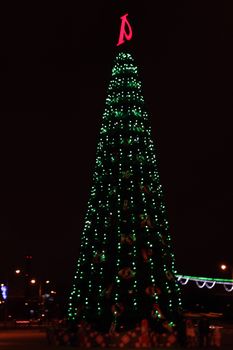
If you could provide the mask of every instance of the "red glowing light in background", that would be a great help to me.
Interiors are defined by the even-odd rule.
[[[127,40],[131,40],[132,36],[132,28],[127,18],[128,14],[125,14],[125,15],[121,17],[122,22],[121,23],[120,33],[118,42],[117,46],[118,46],[124,43],[126,39]],[[127,28],[127,32],[126,30]]]

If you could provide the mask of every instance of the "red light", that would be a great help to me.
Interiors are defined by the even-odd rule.
[[[31,255],[27,255],[26,258],[27,259],[32,259],[32,256]]]
[[[127,40],[131,40],[132,36],[132,28],[129,22],[126,17],[129,15],[127,14],[125,14],[125,15],[121,17],[122,22],[121,23],[120,33],[118,42],[117,46],[118,46],[124,43],[126,39]],[[125,26],[127,26],[128,32],[127,34],[126,30]]]

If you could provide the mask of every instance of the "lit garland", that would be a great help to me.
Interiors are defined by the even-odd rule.
[[[211,289],[215,286],[219,284],[219,285],[223,285],[226,291],[229,292],[233,291],[233,280],[231,279],[212,278],[204,277],[190,276],[182,275],[178,275],[179,274],[176,275],[177,279],[181,285],[185,285],[190,281],[191,281],[195,282],[199,289],[200,288],[201,289],[205,287],[209,289]]]

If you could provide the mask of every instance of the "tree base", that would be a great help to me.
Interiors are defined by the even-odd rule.
[[[154,327],[149,327],[149,323],[147,319],[143,319],[140,323],[130,329],[124,329],[123,326],[116,328],[116,324],[113,322],[107,332],[98,330],[86,322],[82,321],[79,324],[74,322],[70,323],[64,323],[59,326],[60,327],[47,329],[47,337],[49,344],[52,344],[68,346],[76,346],[80,348],[125,348],[130,349],[139,348],[168,348],[177,345],[177,333],[173,327],[169,326],[167,322],[163,322],[160,326]]]
[[[132,330],[125,332],[117,333],[113,335],[101,333],[93,331],[88,334],[86,333],[83,337],[82,341],[80,341],[79,346],[85,348],[101,347],[102,348],[141,348],[164,347],[170,347],[176,344],[176,336],[173,334],[169,334],[165,333],[161,334],[156,334],[155,332],[151,332],[147,334],[141,334],[141,332],[137,330]]]

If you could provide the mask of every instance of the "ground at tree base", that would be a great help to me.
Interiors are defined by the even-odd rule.
[[[46,334],[45,329],[0,329],[0,349],[3,350],[54,350],[76,349],[87,349],[80,346],[70,347],[72,346],[67,346],[49,345],[46,338]],[[226,350],[233,350],[233,327],[231,326],[223,329],[223,333],[222,344],[219,349]],[[212,347],[207,347],[203,348],[195,347],[191,349],[207,349],[205,350],[215,349]],[[181,349],[185,349],[175,345],[172,349],[176,350]],[[114,349],[122,349],[119,347],[115,347]],[[158,348],[157,349],[167,349],[163,347]],[[150,349],[156,349],[155,347],[150,347]],[[134,348],[127,347],[129,350]],[[112,349],[107,347],[104,349]],[[141,349],[146,349],[144,348],[138,348]]]
[[[146,330],[141,327],[136,327],[135,329],[123,332],[111,334],[107,333],[102,333],[89,329],[80,329],[76,332],[65,329],[50,330],[47,334],[48,341],[51,345],[56,344],[59,348],[64,346],[89,349],[95,348],[116,349],[146,349],[144,348],[163,349],[167,348],[176,349],[186,348],[199,349],[218,349],[233,349],[233,328],[225,329],[222,335],[221,342],[214,343],[212,333],[209,334],[207,342],[201,343],[198,337],[190,345],[188,339],[179,338],[176,331],[159,333]],[[199,345],[203,343],[203,347]]]

